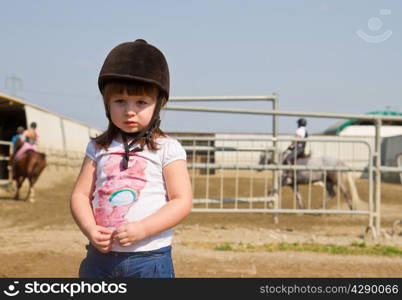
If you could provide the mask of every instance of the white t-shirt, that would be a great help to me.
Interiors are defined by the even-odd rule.
[[[306,127],[304,126],[302,126],[298,128],[297,129],[295,134],[297,135],[301,137],[299,138],[306,138]]]
[[[96,162],[96,186],[93,194],[92,205],[95,218],[97,224],[108,228],[115,229],[125,222],[138,221],[154,213],[167,203],[168,198],[162,170],[168,164],[176,160],[186,160],[186,152],[178,141],[170,137],[161,137],[156,140],[159,150],[151,151],[145,146],[142,152],[130,152],[128,168],[124,171],[121,164],[124,153],[123,143],[113,140],[107,151],[101,148],[95,148],[95,141],[89,141],[85,155]],[[170,245],[172,238],[172,230],[168,229],[128,247],[121,247],[116,241],[112,247],[112,251],[123,252],[149,251]],[[137,144],[131,148],[136,148]]]

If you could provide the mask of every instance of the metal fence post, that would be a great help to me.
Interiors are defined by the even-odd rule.
[[[374,225],[377,236],[380,232],[381,221],[380,218],[381,211],[380,207],[381,203],[381,128],[382,122],[381,118],[376,118],[375,121],[375,156],[374,187],[375,191],[374,193],[375,197],[374,210],[375,211],[374,216],[375,220]]]
[[[278,165],[279,161],[278,144],[277,140],[279,128],[278,119],[278,115],[274,115],[272,116],[273,122],[272,126],[273,142],[274,151],[273,156],[273,163]],[[272,186],[273,192],[272,194],[275,200],[274,201],[274,208],[276,209],[278,208],[279,196],[279,184],[278,171],[274,170],[272,176],[273,176],[272,181]],[[279,107],[279,95],[275,93],[274,92],[273,109],[274,111],[278,111]]]

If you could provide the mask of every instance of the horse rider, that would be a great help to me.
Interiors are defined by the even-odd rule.
[[[32,150],[36,152],[38,151],[38,141],[39,137],[36,131],[37,126],[36,122],[32,122],[29,129],[25,130],[22,135],[23,135],[23,143],[16,153],[14,162],[18,160],[21,156],[29,150]]]
[[[12,165],[13,160],[16,153],[20,146],[22,145],[25,138],[23,135],[23,133],[25,130],[26,129],[22,126],[18,126],[16,132],[16,134],[12,137],[11,141],[13,145],[13,151],[10,157],[9,161],[9,165]]]
[[[21,140],[21,142],[26,138],[23,135],[24,130],[25,132],[25,128],[22,126],[18,126],[16,132],[16,133],[12,138],[11,140],[13,144],[13,149],[15,153],[19,145],[18,141]]]
[[[308,133],[306,127],[307,123],[307,119],[301,118],[297,120],[298,127],[295,133],[295,139],[287,149],[291,152],[284,158],[283,164],[287,164],[289,165],[294,163],[295,159],[297,160],[299,158],[304,156],[305,154],[306,141],[298,141],[298,140],[307,138],[308,137]]]

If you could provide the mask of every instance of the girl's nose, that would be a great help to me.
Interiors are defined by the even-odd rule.
[[[135,115],[135,111],[131,109],[127,109],[125,112],[126,115],[129,116],[134,116]]]
[[[125,114],[131,116],[129,115],[134,115],[136,114],[136,110],[134,106],[129,105],[126,107]]]

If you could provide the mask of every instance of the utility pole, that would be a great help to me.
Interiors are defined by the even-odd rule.
[[[18,77],[14,75],[12,76],[8,76],[5,81],[5,88],[10,90],[10,94],[12,97],[16,97],[17,96],[17,92],[18,90],[22,90],[23,86],[23,80]]]

